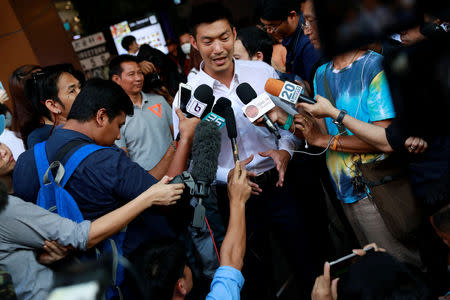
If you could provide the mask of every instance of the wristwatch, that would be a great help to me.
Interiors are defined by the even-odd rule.
[[[333,123],[337,125],[342,125],[342,123],[343,119],[347,113],[347,111],[345,110],[341,110],[338,116],[334,121],[333,119]]]

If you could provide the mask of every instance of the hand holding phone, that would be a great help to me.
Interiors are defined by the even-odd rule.
[[[369,244],[363,249],[354,250],[353,253],[350,254],[340,258],[334,261],[330,262],[330,274],[332,278],[338,278],[348,271],[351,265],[361,256],[365,254],[370,251],[371,252],[376,251],[376,249],[378,249],[375,244]]]

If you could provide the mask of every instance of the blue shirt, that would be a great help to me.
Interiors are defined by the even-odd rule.
[[[319,51],[315,50],[309,39],[303,32],[301,28],[301,21],[303,18],[302,14],[299,20],[298,25],[295,31],[292,35],[288,37],[283,39],[282,44],[287,49],[286,62],[286,72],[294,74],[300,76],[303,80],[310,81],[314,74],[311,74],[312,70],[314,66],[321,56]]]
[[[394,118],[395,114],[389,88],[382,66],[382,56],[375,52],[369,51],[348,66],[340,70],[335,70],[331,62],[323,65],[318,68],[314,79],[314,88],[316,94],[326,97],[324,86],[324,74],[326,73],[332,95],[336,102],[336,107],[341,110],[346,110],[349,115],[355,118],[368,123]],[[327,150],[327,164],[338,198],[345,203],[353,203],[367,196],[365,192],[359,193],[353,189],[351,181],[356,174],[356,168],[353,161],[360,160],[365,163],[386,158],[383,154],[377,153],[368,153],[360,154]],[[337,126],[333,123],[331,118],[325,118],[327,128],[330,135],[335,135],[339,133]],[[348,134],[353,134],[347,130]]]
[[[136,197],[158,181],[141,167],[129,159],[123,150],[116,148],[106,148],[94,152],[81,162],[67,183],[65,187],[77,203],[85,219],[94,220],[118,208]],[[13,174],[13,182],[15,195],[26,201],[35,203],[40,188],[34,155],[34,149],[29,149],[19,156]],[[156,214],[150,210],[146,210],[127,228],[127,238],[133,237],[124,249],[125,253],[132,250],[147,239],[172,236],[172,232],[168,227],[165,217]],[[46,144],[46,152],[51,161],[62,147],[72,140],[80,140],[87,143],[95,143],[88,136],[76,131],[60,128],[56,128]],[[75,150],[80,147],[74,147],[62,161],[63,165]]]
[[[212,282],[210,291],[205,300],[215,300],[213,299],[222,300],[236,300],[240,299],[240,292],[244,283],[244,278],[239,270],[229,266],[222,266],[217,269]]]
[[[28,149],[29,149],[33,148],[35,144],[45,141],[49,138],[51,131],[53,127],[52,125],[44,124],[43,126],[35,129],[28,135],[27,140],[27,145]]]

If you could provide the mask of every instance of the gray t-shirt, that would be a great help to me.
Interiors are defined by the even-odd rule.
[[[19,299],[45,299],[51,288],[53,283],[53,271],[37,262],[34,250],[42,248],[44,244],[44,240],[56,240],[60,244],[64,246],[71,245],[75,248],[82,250],[86,249],[91,222],[89,221],[84,221],[78,224],[68,219],[61,217],[42,208],[13,196],[9,196],[7,205],[4,211],[0,212],[0,268],[4,269],[10,273],[13,281],[16,293]]]
[[[163,97],[159,95],[141,93],[143,97],[142,102],[142,107],[134,106],[134,115],[131,117],[127,116],[125,124],[121,129],[121,139],[116,141],[116,145],[121,148],[126,147],[128,151],[131,160],[135,162],[148,171],[157,165],[165,154],[173,139],[170,129],[172,122],[172,110]]]

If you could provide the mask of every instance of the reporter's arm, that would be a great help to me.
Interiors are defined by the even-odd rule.
[[[344,126],[365,143],[370,145],[376,150],[388,153],[392,152],[393,150],[386,137],[385,128],[389,127],[390,121],[386,124],[386,120],[375,122],[372,124],[361,121],[346,114],[342,121]],[[329,117],[333,119],[337,118],[340,112],[336,107],[332,106],[329,100],[317,94],[315,98],[318,103],[314,104],[300,103],[299,106],[316,118],[320,118]],[[363,144],[354,143],[350,140],[351,145],[357,149],[361,148]],[[347,147],[344,149],[352,149]],[[342,142],[342,137],[340,141]],[[321,144],[323,144],[322,140]]]
[[[179,108],[175,108],[175,112],[177,117],[177,121],[174,126],[175,129],[174,134],[177,134],[179,128],[180,138],[178,145],[177,150],[176,150],[166,174],[169,176],[174,177],[186,170],[188,158],[191,151],[195,129],[200,120],[199,118],[186,118]]]
[[[248,182],[247,173],[246,169],[242,167],[240,162],[236,162],[235,169],[228,184],[228,196],[230,200],[230,216],[227,230],[220,252],[222,266],[230,266],[241,271],[243,264],[243,260],[246,248],[246,233],[245,210],[245,205],[251,193],[251,188]]]
[[[87,248],[91,248],[108,237],[118,232],[143,211],[153,205],[170,205],[175,203],[181,196],[184,186],[183,184],[169,184],[171,177],[165,176],[162,180],[148,189],[137,197],[121,207],[93,221],[90,228]]]
[[[237,162],[230,176],[228,187],[228,194],[230,201],[230,217],[227,232],[220,251],[221,259],[221,265],[215,274],[211,286],[211,290],[205,299],[210,300],[228,299],[233,300],[240,299],[240,292],[244,283],[244,279],[240,271],[243,265],[243,258],[245,253],[246,245],[245,210],[245,204],[250,196],[251,188],[248,182],[247,173],[244,167],[241,167],[241,163]]]

